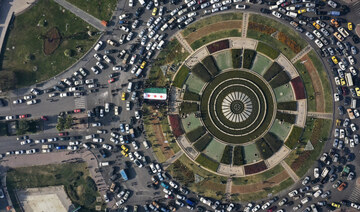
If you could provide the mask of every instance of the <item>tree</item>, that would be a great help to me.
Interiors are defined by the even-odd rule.
[[[29,130],[30,126],[28,121],[26,120],[20,120],[18,123],[17,131],[17,135],[21,135],[26,134]]]
[[[73,121],[73,119],[69,114],[66,118],[64,125],[64,128],[67,129],[71,128]]]
[[[67,57],[72,57],[73,55],[73,51],[71,49],[67,49],[64,51],[64,55]]]
[[[56,127],[58,131],[63,131],[64,129],[64,127],[65,121],[63,117],[59,117],[58,119],[58,123]]]

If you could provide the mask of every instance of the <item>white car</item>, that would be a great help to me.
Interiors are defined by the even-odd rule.
[[[179,187],[178,184],[173,181],[169,181],[169,185],[174,188],[177,189]]]
[[[111,150],[112,148],[112,146],[107,144],[103,144],[102,147],[108,150]]]
[[[344,71],[346,70],[346,66],[345,65],[341,60],[338,64],[340,69]]]
[[[318,167],[314,168],[314,176],[315,178],[319,178],[320,176],[320,171]]]
[[[135,111],[134,113],[135,117],[137,120],[140,119],[139,111]]]
[[[281,18],[282,16],[279,12],[275,11],[272,11],[272,15],[278,18]]]
[[[97,51],[102,47],[103,43],[104,42],[100,41],[95,45],[94,50]]]
[[[121,71],[122,70],[122,66],[115,66],[111,69],[113,69],[113,71]]]
[[[237,5],[236,4],[235,9],[244,10],[248,7],[245,5]]]
[[[6,116],[5,119],[8,120],[12,120],[16,118],[15,116]]]
[[[104,55],[103,58],[107,63],[112,63],[111,59],[106,55]]]
[[[306,32],[305,35],[311,40],[315,39],[314,38],[314,35],[310,32]]]
[[[340,78],[338,77],[334,77],[334,80],[336,85],[340,85]]]
[[[102,59],[99,54],[95,53],[94,56],[95,59],[99,61],[103,60]]]
[[[135,157],[140,160],[142,159],[142,157],[138,151],[135,151],[134,154]]]
[[[138,150],[139,147],[138,146],[136,142],[137,141],[132,141],[132,145],[136,151],[137,150]]]
[[[288,193],[288,195],[289,197],[293,197],[298,194],[298,191],[296,189]]]
[[[318,39],[317,39],[314,41],[316,45],[320,48],[321,48],[325,45]]]
[[[96,67],[94,66],[92,67],[91,68],[91,69],[96,75],[100,73],[97,67],[96,65]]]
[[[152,164],[149,164],[151,170],[154,174],[157,173],[157,169],[155,167],[154,163],[150,163]]]
[[[351,130],[354,132],[357,130],[356,125],[353,123],[351,123],[350,126]]]
[[[97,62],[96,65],[101,69],[105,69],[105,67],[101,62]]]
[[[129,7],[133,7],[134,5],[134,1],[133,0],[129,0]]]
[[[135,54],[131,57],[130,62],[130,64],[133,65],[134,64],[137,57],[137,55]]]
[[[349,70],[353,76],[356,76],[357,74],[357,72],[353,66],[351,66],[350,65]]]
[[[351,65],[354,65],[355,64],[355,60],[354,60],[353,56],[349,55],[351,56],[348,56],[348,59]]]
[[[20,104],[26,102],[22,99],[16,99],[18,100],[14,100],[13,103],[14,104]]]
[[[334,93],[334,101],[337,102],[340,100],[340,97],[338,93]]]

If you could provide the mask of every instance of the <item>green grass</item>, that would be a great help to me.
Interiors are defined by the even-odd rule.
[[[199,104],[194,102],[185,102],[185,101],[181,103],[179,113],[189,114],[195,112],[199,110]]]
[[[88,211],[92,211],[94,208],[96,203],[95,198],[100,195],[94,187],[95,181],[93,185],[88,184],[86,179],[89,175],[86,163],[67,163],[65,164],[54,164],[42,166],[35,166],[12,169],[9,170],[7,174],[7,187],[15,209],[19,209],[19,203],[15,199],[15,189],[20,190],[28,188],[32,188],[64,185],[66,192],[73,203],[78,206],[79,205]]]
[[[8,36],[4,43],[6,49],[2,56],[2,69],[9,71],[14,72],[17,80],[17,87],[28,86],[48,79],[60,73],[73,64],[87,52],[98,38],[98,35],[88,36],[87,31],[97,32],[94,28],[70,12],[66,10],[62,12],[63,8],[51,0],[40,0],[32,7],[27,11],[20,15],[15,17],[13,25],[9,29]],[[62,36],[62,41],[59,47],[50,55],[43,54],[43,39],[38,39],[45,35],[48,30],[56,26]],[[74,53],[74,57],[66,57],[63,52],[67,49],[71,49]],[[46,27],[37,26],[38,23],[44,20],[48,21]],[[81,51],[77,52],[76,47],[82,47]],[[36,71],[33,71],[34,67],[38,67]],[[30,55],[32,59],[29,59]]]
[[[240,166],[238,165],[243,165],[244,163],[244,156],[243,151],[244,153],[244,147],[239,145],[238,145],[234,147],[233,161],[233,165]]]
[[[269,45],[262,42],[258,42],[258,44],[256,50],[257,51],[262,53],[266,55],[272,59],[276,59],[280,54],[280,52],[276,49]]]
[[[255,144],[256,143],[254,143],[244,146],[244,163],[247,164],[248,164],[261,160],[260,153]]]
[[[288,135],[291,129],[291,127],[292,125],[286,122],[279,123],[281,122],[277,119],[275,119],[272,126],[269,131],[274,133],[276,135],[282,140],[286,140],[285,139]]]
[[[206,168],[215,172],[217,171],[219,164],[219,163],[213,160],[204,154],[202,152],[196,159],[195,161],[199,163],[202,166]]]
[[[240,32],[236,29],[232,29],[234,30],[228,30],[218,31],[214,33],[212,33],[197,40],[190,44],[191,48],[195,50],[206,44],[211,42],[222,38],[233,37],[241,37],[241,32]]]
[[[231,51],[229,50],[225,51],[223,51],[215,55],[214,56],[217,64],[220,69],[220,70],[224,70],[230,68],[232,68],[232,62]]]
[[[291,178],[287,178],[289,179],[285,180],[278,185],[276,186],[264,189],[264,191],[251,193],[245,194],[233,194],[232,196],[232,200],[235,201],[252,202],[255,200],[257,200],[267,198],[268,194],[270,193],[275,194],[289,187],[294,184],[294,182]]]
[[[192,92],[188,90],[186,90],[183,97],[183,100],[199,101],[200,101],[200,95],[196,93]]]
[[[179,88],[183,88],[182,87],[189,74],[190,70],[189,68],[184,65],[182,65],[182,66],[178,71],[176,75],[172,85]]]
[[[241,68],[242,64],[242,59],[243,49],[231,49],[231,53],[233,66],[235,68]]]
[[[267,180],[268,179],[275,176],[283,171],[285,169],[280,165],[276,165],[276,166],[262,173],[250,176],[245,177],[233,178],[232,179],[232,183],[235,185],[245,185],[249,184],[260,183]]]
[[[185,118],[181,119],[182,124],[183,128],[185,131],[187,133],[201,126],[202,126],[202,125],[199,118],[195,117],[195,114],[190,114]]]
[[[0,136],[7,136],[8,134],[8,126],[7,122],[0,122]]]
[[[251,69],[261,75],[263,75],[268,68],[269,68],[272,63],[271,60],[264,56],[258,52],[253,65]]]
[[[319,59],[318,55],[313,50],[309,52],[308,55],[315,67],[317,71],[320,78],[323,89],[324,94],[325,106],[325,112],[330,113],[334,112],[333,111],[333,98],[331,93],[331,89],[329,81],[329,78],[325,70],[323,65]]]
[[[232,164],[232,158],[233,150],[233,146],[229,145],[227,145],[224,150],[221,158],[221,163],[228,164]]]
[[[242,20],[244,14],[236,12],[238,13],[228,13],[217,15],[211,16],[207,18],[203,19],[200,20],[190,25],[185,29],[182,32],[183,36],[185,37],[187,36],[195,30],[203,27],[208,25],[224,21],[231,20]]]
[[[189,141],[193,143],[194,142],[198,139],[203,135],[207,132],[206,131],[204,127],[202,126],[200,126],[186,134],[186,138],[187,137]]]
[[[285,145],[289,147],[290,149],[294,149],[297,146],[301,136],[303,132],[303,128],[297,127],[298,126],[293,126],[293,128],[290,135],[289,136],[285,143]]]
[[[223,152],[225,148],[225,144],[218,142],[216,139],[212,139],[208,146],[206,148],[203,152],[205,154],[209,157],[217,161],[218,162],[220,162],[221,158],[223,154]]]
[[[200,92],[203,87],[205,83],[204,81],[203,81],[194,74],[190,74],[185,83],[187,87],[187,91],[188,90],[195,93],[200,93]]]
[[[294,64],[294,65],[301,77],[304,84],[307,96],[307,105],[308,111],[316,112],[316,103],[314,93],[315,95],[315,93],[311,78],[307,70],[303,64],[301,64],[301,61],[299,61]],[[332,97],[331,100],[332,102]]]
[[[297,101],[290,101],[288,102],[279,102],[277,105],[277,109],[282,110],[287,110],[296,111],[297,109]]]
[[[250,69],[252,68],[253,63],[256,56],[256,51],[250,49],[246,49],[244,50],[243,61],[243,68]]]
[[[273,89],[276,99],[277,102],[281,102],[294,101],[295,99],[294,93],[293,92],[292,87],[290,83],[283,85],[274,89]]]
[[[111,18],[114,10],[118,1],[114,0],[104,0],[100,1],[96,0],[66,0],[70,3],[84,11],[101,20],[109,21]],[[118,19],[114,20],[117,21],[117,20]]]
[[[173,151],[175,153],[176,153],[181,150],[179,146],[177,144],[174,136],[171,129],[170,124],[167,118],[162,118],[160,121],[163,133],[164,133],[165,138],[168,142],[168,144]]]
[[[213,137],[208,133],[207,133],[204,135],[193,144],[195,145],[193,145],[196,150],[200,152],[204,150],[209,144],[212,141]]]

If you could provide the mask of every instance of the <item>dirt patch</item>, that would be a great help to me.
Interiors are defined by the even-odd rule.
[[[307,62],[303,63],[306,68],[307,69],[311,79],[314,90],[315,93],[313,94],[315,98],[316,106],[316,112],[325,112],[325,105],[323,89],[322,87],[321,80],[316,69],[308,55],[306,55],[300,59],[302,60],[300,61],[305,61]]]
[[[242,25],[242,21],[236,20],[231,20],[229,21],[225,21],[212,24],[209,25],[201,28],[192,33],[185,37],[185,40],[190,44],[203,37],[207,35],[215,32],[220,31],[231,29],[238,29],[240,33]]]
[[[46,55],[49,55],[53,53],[59,46],[61,42],[61,36],[59,30],[55,27],[53,27],[46,33],[43,39],[44,39],[44,48],[43,50]]]
[[[289,178],[289,176],[285,169],[284,171],[283,171],[280,173],[279,174],[264,181],[259,183],[250,184],[246,185],[233,185],[231,191],[233,193],[239,193],[241,194],[252,193],[265,190],[263,189],[275,186],[279,184],[285,180]]]

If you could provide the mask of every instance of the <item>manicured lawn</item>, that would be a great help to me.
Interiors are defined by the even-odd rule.
[[[330,113],[332,112],[333,108],[332,103],[333,105],[333,98],[331,92],[330,84],[329,82],[329,78],[325,70],[323,65],[319,59],[318,55],[313,50],[309,52],[308,55],[312,61],[312,62],[316,69],[321,80],[321,83],[323,88],[325,103],[325,112]]]
[[[247,164],[255,162],[261,160],[261,157],[258,149],[257,148],[255,143],[254,143],[252,144],[251,144],[244,146],[244,163]]]
[[[211,42],[222,38],[233,37],[241,37],[241,32],[238,31],[240,30],[234,29],[232,30],[228,30],[220,31],[213,33],[212,33],[197,40],[190,44],[191,48],[195,50],[204,45]]]
[[[268,68],[269,68],[272,63],[269,59],[261,54],[257,53],[257,54],[256,58],[252,67],[252,70],[256,72],[261,75],[263,75]]]
[[[111,18],[114,10],[118,1],[116,0],[100,0],[102,1],[94,0],[66,0],[70,3],[88,13],[101,20],[109,21]],[[117,21],[117,19],[114,20]]]
[[[214,56],[216,60],[216,62],[218,66],[221,70],[226,70],[224,69],[232,68],[232,61],[231,52],[229,49],[228,51],[224,51],[219,53]]]
[[[187,133],[197,128],[202,125],[200,121],[200,119],[195,117],[195,114],[189,114],[186,118],[182,119],[181,120],[183,127],[186,133]]]
[[[303,128],[297,127],[298,126],[293,126],[293,128],[290,135],[289,136],[285,143],[285,145],[289,147],[290,149],[294,149],[298,144],[301,136],[303,132]]]
[[[273,89],[276,99],[277,102],[282,102],[291,101],[295,100],[295,97],[293,92],[292,87],[290,83],[288,83],[286,84],[281,86],[274,89]]]
[[[64,185],[66,192],[73,203],[78,206],[81,205],[81,207],[89,211],[95,207],[96,197],[100,195],[97,191],[96,184],[89,175],[86,163],[67,163],[65,164],[54,164],[42,166],[34,166],[14,169],[10,169],[7,174],[7,185],[14,208],[20,211],[18,203],[15,198],[15,189],[21,189],[54,186]]]
[[[219,165],[220,164],[207,156],[205,154],[201,153],[196,159],[195,161],[199,163],[202,166],[206,168],[215,172],[217,171]]]
[[[262,42],[258,42],[258,44],[256,50],[257,51],[262,53],[266,55],[272,59],[276,59],[279,56],[280,52],[276,49],[269,45]]]
[[[316,111],[316,103],[314,93],[315,95],[314,87],[313,87],[311,78],[307,70],[303,64],[301,64],[301,61],[299,61],[294,64],[295,67],[299,73],[302,79],[303,83],[304,84],[307,96],[307,105],[308,111]],[[332,102],[332,97],[331,100]]]
[[[211,16],[204,19],[198,21],[192,24],[182,31],[183,36],[185,37],[195,30],[211,24],[216,23],[223,21],[230,20],[242,20],[243,16],[243,14],[241,13],[226,13],[224,14]]]
[[[282,140],[284,141],[285,139],[288,135],[291,129],[291,127],[292,125],[286,122],[279,123],[281,122],[277,119],[275,119],[272,126],[269,131],[274,133],[276,135]]]
[[[8,37],[4,44],[7,46],[3,49],[10,49],[4,51],[2,59],[2,69],[14,72],[17,80],[16,87],[22,87],[46,80],[60,73],[73,64],[89,50],[97,39],[99,35],[89,36],[87,33],[88,31],[97,32],[94,28],[67,10],[60,10],[60,6],[52,0],[40,0],[34,6],[24,13],[16,17],[13,24],[8,33]],[[50,55],[45,55],[43,51],[43,41],[42,37],[46,38],[48,31],[55,27],[57,28],[61,36],[61,42],[57,49]],[[66,49],[71,49],[74,55],[73,57],[68,57],[63,54]],[[43,26],[36,26],[40,23],[44,23],[45,19],[47,24]],[[77,47],[82,48],[78,53]]]
[[[270,178],[275,176],[283,171],[284,169],[281,165],[277,165],[271,169],[259,174],[246,177],[233,178],[231,182],[235,185],[242,185],[258,183],[265,181]]]
[[[183,85],[189,74],[190,70],[191,69],[187,68],[184,64],[177,73],[173,82],[173,86],[180,88],[182,88]]]
[[[206,82],[204,82],[199,78],[195,75],[194,74],[190,74],[185,83],[187,85],[187,89],[192,92],[196,93],[200,93],[201,90],[205,83]]]
[[[212,139],[212,140],[205,150],[202,152],[211,158],[217,161],[218,162],[220,162],[221,156],[222,158],[223,152],[224,150],[226,145],[217,141],[214,139]]]

